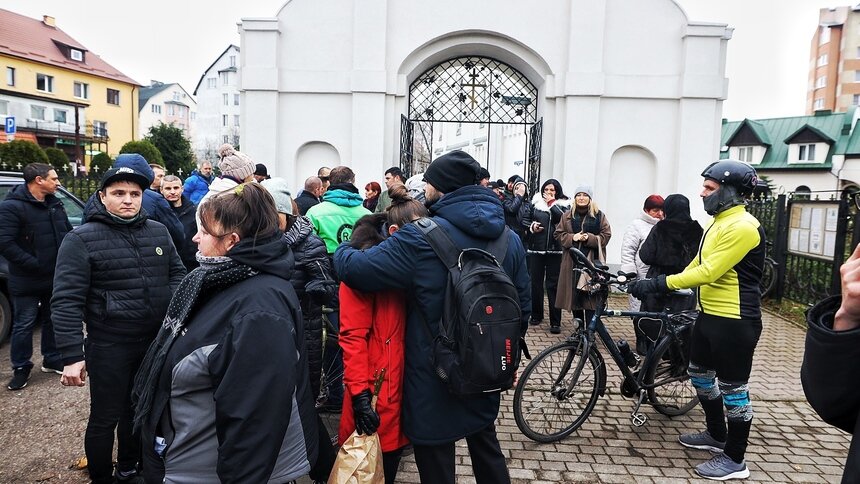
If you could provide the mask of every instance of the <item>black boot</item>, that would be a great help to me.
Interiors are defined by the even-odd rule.
[[[553,323],[551,322],[550,328],[550,332],[553,334],[560,334],[561,332],[560,323]]]

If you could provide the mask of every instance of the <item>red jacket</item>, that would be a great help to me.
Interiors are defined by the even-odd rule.
[[[396,291],[369,293],[358,292],[341,283],[339,292],[340,298],[340,324],[339,343],[343,351],[345,396],[343,400],[343,409],[339,430],[339,444],[343,443],[355,429],[351,397],[366,389],[373,390],[374,373],[386,369],[385,377],[377,401],[376,410],[380,417],[379,436],[383,452],[393,451],[409,443],[402,430],[400,417],[403,383],[405,322],[406,316],[403,294]]]

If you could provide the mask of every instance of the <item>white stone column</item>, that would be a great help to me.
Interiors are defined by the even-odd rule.
[[[239,70],[240,76],[239,87],[241,95],[240,112],[242,122],[240,126],[240,149],[253,159],[266,164],[271,172],[290,180],[294,177],[292,161],[279,158],[279,67],[277,63],[280,40],[280,30],[277,18],[246,18],[241,21],[239,28],[241,43]]]

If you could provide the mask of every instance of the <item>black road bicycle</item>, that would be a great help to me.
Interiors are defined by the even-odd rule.
[[[605,394],[607,377],[605,361],[599,350],[595,336],[599,337],[624,377],[620,393],[636,400],[631,415],[632,424],[639,427],[645,424],[647,416],[639,410],[646,400],[659,412],[668,416],[684,415],[699,402],[687,372],[689,357],[689,336],[697,311],[686,311],[675,314],[651,312],[608,310],[606,304],[611,286],[624,286],[634,274],[611,274],[605,266],[597,267],[579,250],[570,248],[575,261],[574,277],[578,278],[580,270],[590,276],[589,293],[599,297],[595,315],[584,329],[578,329],[565,340],[544,350],[529,363],[518,379],[514,396],[514,414],[517,427],[530,439],[544,443],[561,440],[575,431],[585,422],[593,410],[599,397]],[[653,336],[646,355],[640,359],[626,346],[619,347],[602,321],[602,316],[625,316],[637,319],[644,332]],[[693,294],[691,290],[673,291],[675,296],[688,297]]]

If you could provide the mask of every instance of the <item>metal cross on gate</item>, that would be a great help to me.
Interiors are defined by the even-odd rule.
[[[477,83],[476,80],[479,75],[476,70],[476,68],[472,68],[472,73],[468,74],[471,79],[471,83],[461,83],[460,86],[463,87],[471,87],[471,92],[469,96],[471,103],[471,109],[474,110],[477,101],[475,89],[476,87],[485,88],[487,84]]]

